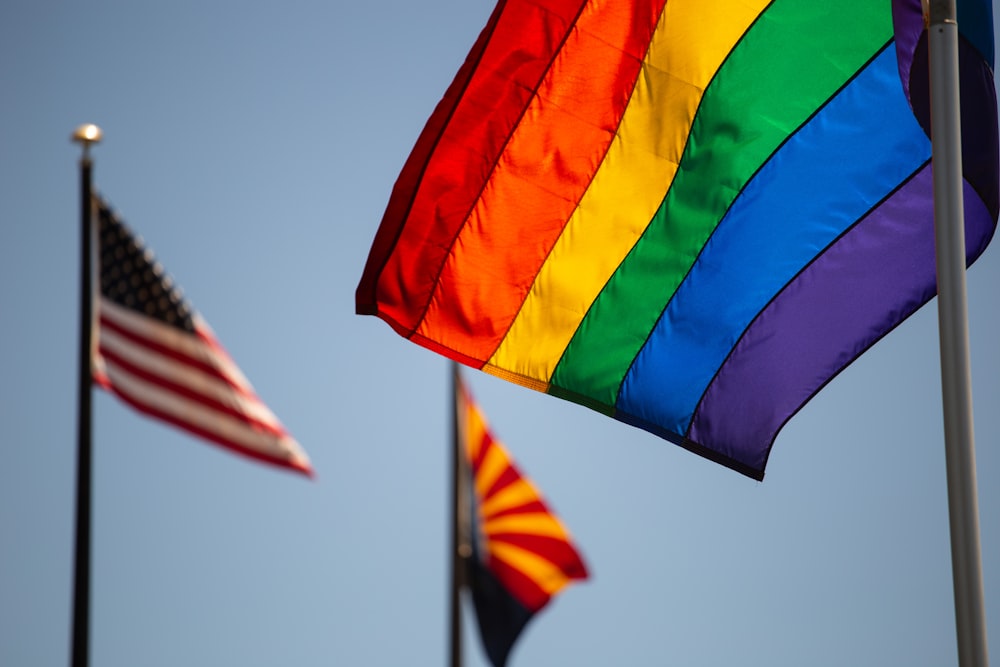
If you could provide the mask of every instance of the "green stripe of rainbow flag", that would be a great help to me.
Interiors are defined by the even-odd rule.
[[[919,0],[854,0],[832,5],[805,0],[724,2],[704,0],[635,0],[611,3],[575,0],[501,2],[420,137],[397,182],[356,294],[358,313],[376,314],[413,342],[506,379],[572,400],[650,431],[759,480],[779,427],[827,381],[935,293],[926,91],[926,44]],[[983,252],[997,218],[996,102],[992,86],[992,34],[975,29],[962,42],[963,110],[966,136],[967,234],[970,262]],[[970,0],[959,5],[964,16],[990,17],[989,3]]]

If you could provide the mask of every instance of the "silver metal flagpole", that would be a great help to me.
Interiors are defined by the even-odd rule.
[[[73,141],[82,144],[83,150],[80,161],[81,231],[81,271],[78,396],[78,435],[74,583],[71,661],[72,667],[87,667],[89,659],[90,557],[91,547],[91,394],[92,390],[91,369],[92,291],[91,243],[92,225],[92,163],[89,153],[90,146],[100,141],[102,134],[97,125],[81,125],[72,136]]]
[[[946,459],[953,579],[959,659],[960,667],[987,667],[988,661],[981,562],[967,315],[966,268],[960,110],[957,13],[955,0],[931,0],[928,4],[931,121],[939,327]]]

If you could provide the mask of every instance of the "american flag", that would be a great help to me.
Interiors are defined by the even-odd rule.
[[[141,412],[174,425],[221,446],[253,458],[311,475],[312,471],[307,455],[264,403],[218,341],[205,321],[195,312],[140,238],[133,233],[102,198],[95,195],[98,271],[92,362],[93,382],[110,391]]]

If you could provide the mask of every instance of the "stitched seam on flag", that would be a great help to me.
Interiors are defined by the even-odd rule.
[[[783,287],[776,292],[751,320],[737,339],[726,356],[723,362],[721,363],[696,404],[696,408],[693,414],[697,414],[697,411],[701,404],[709,387],[713,384],[719,373],[729,359],[735,351],[740,342],[752,326],[776,299],[786,290],[788,286],[796,281],[798,277],[823,256],[827,250],[835,245],[844,236],[859,224],[884,202],[890,198],[901,188],[913,178],[924,167],[922,166],[912,173],[909,177],[905,179],[869,209],[826,246],[823,250],[819,252],[793,276],[789,279]],[[894,40],[890,39],[879,51],[875,53],[863,67],[859,68],[857,72],[820,107],[781,144],[774,152],[772,156],[777,154],[781,148],[817,115],[835,98],[869,67],[873,61],[877,59],[887,49],[892,47]],[[770,159],[762,164],[744,186],[744,188],[752,182],[756,176],[765,166]],[[694,420],[693,415],[683,436],[687,438]],[[742,194],[742,190],[729,207],[732,208]],[[713,236],[717,229],[713,231]],[[669,305],[669,301],[664,310]],[[722,219],[726,219],[724,215]],[[633,365],[635,361],[633,358]]]
[[[495,352],[491,364],[510,363],[510,359],[501,362],[502,354],[514,355],[516,352],[502,352],[505,348],[510,347],[516,350],[526,341],[530,341],[538,331],[544,331],[543,327],[537,323],[525,324],[523,317],[520,321],[515,321],[507,332],[507,336]],[[677,76],[670,70],[656,64],[656,59],[650,60],[649,53],[654,46],[662,47],[671,34],[671,28],[658,24],[653,33],[644,63],[643,68],[653,70],[664,73],[672,79],[676,79],[704,91],[712,81],[712,76],[705,84],[699,85],[691,82],[683,76]],[[562,346],[560,353],[560,358],[551,359],[547,356],[528,357],[525,363],[529,369],[534,368],[541,374],[545,371],[539,367],[551,364],[553,369],[557,366],[562,354],[572,338],[573,332],[569,328],[563,329],[561,328],[554,332],[558,337]],[[625,113],[620,124],[617,136],[622,137],[622,127],[626,122],[640,128],[648,119],[644,118],[641,107],[638,111],[632,107],[632,101]],[[559,274],[550,266],[550,262],[543,266],[536,277],[531,290],[535,290],[540,284],[544,285],[543,281],[549,281],[554,280],[554,276]],[[622,178],[617,173],[621,168],[611,170],[609,173],[603,164],[600,169],[594,174],[593,178]],[[589,189],[584,194],[579,203],[581,207],[585,206],[592,207],[596,204],[592,197],[593,193]],[[590,305],[603,288],[597,288],[592,291],[594,296],[586,300],[587,305],[585,311],[577,320],[576,328],[589,310]],[[566,233],[572,233],[573,229],[580,224],[572,217],[567,225]],[[633,91],[633,98],[639,88],[639,84],[645,79],[641,74]],[[771,3],[768,3],[757,10],[755,17],[764,12]],[[539,382],[530,380],[519,382],[533,388],[536,386],[531,382]],[[522,305],[523,310],[529,300],[533,298],[533,294],[529,293]],[[536,304],[532,304],[531,311],[537,311],[542,309]],[[743,34],[753,26],[755,19],[744,29]],[[546,381],[545,390],[549,393],[554,393]],[[715,69],[717,72],[725,62],[725,57]],[[554,245],[549,254],[556,253],[558,248]],[[726,55],[733,49],[734,45],[730,45],[726,50]],[[602,405],[600,411],[605,412],[610,408]],[[568,255],[569,251],[564,248],[559,251]],[[607,272],[610,278],[615,270],[611,269]],[[583,403],[593,408],[589,399]],[[552,372],[547,372],[548,377],[551,381]],[[604,157],[607,161],[611,151]],[[664,32],[662,38],[656,36]],[[661,13],[660,21],[665,20]],[[741,40],[737,40],[734,44],[738,45]],[[601,197],[595,201],[600,204]],[[627,254],[627,248],[622,252]],[[565,336],[565,343],[561,340]],[[678,161],[680,158],[680,153],[678,153]],[[672,173],[669,180],[673,179]],[[670,8],[669,4],[666,9]]]
[[[614,288],[627,289],[633,288],[641,282],[638,274],[634,269],[636,262],[633,257],[639,253],[640,258],[650,258],[651,246],[646,239],[654,227],[650,226],[639,241],[633,247],[625,259],[603,288],[601,293],[590,306],[586,317],[582,324],[591,324],[591,331],[597,327],[606,335],[615,328],[607,313],[621,310],[621,303],[617,303],[605,297],[614,282]],[[641,346],[638,342],[629,345],[629,349],[634,349],[633,358],[627,362],[623,356],[615,359],[614,368],[620,372],[602,376],[595,389],[602,392],[608,392],[606,400],[611,402],[611,409],[617,410],[617,402],[620,396],[621,386],[634,360],[635,354],[641,350],[654,326],[662,313],[662,308],[660,313],[654,318],[651,310],[642,315],[644,331]],[[579,329],[570,344],[566,349],[553,376],[554,383],[561,376],[560,366],[569,377],[562,380],[569,381],[575,371],[572,363],[567,364],[567,357],[572,362],[577,360],[595,345],[595,339],[581,338]],[[772,17],[771,11],[777,11],[775,3],[771,3],[768,8],[745,34],[744,38],[754,35],[757,40],[753,43],[754,48],[761,48],[760,36],[755,29],[762,19]],[[739,47],[746,39],[741,39],[717,74],[729,73],[728,62],[740,52],[739,64],[745,62]],[[675,192],[687,193],[685,189],[678,190],[678,184],[674,182],[657,212],[658,216],[662,214],[666,203],[678,199],[673,196]],[[705,224],[708,220],[699,220],[697,228],[688,231],[695,231],[700,234],[703,230],[706,235],[704,242],[708,239],[710,233]],[[681,170],[692,159],[686,145]],[[706,102],[710,97],[707,92],[699,104],[698,114],[701,115]],[[670,228],[660,224],[656,229],[658,235]],[[623,278],[622,269],[628,267],[630,272]],[[709,87],[713,87],[719,79],[716,75]],[[603,314],[597,309],[599,302],[605,310]],[[762,162],[770,159],[768,155],[761,155]],[[688,143],[694,138],[692,133],[687,136]],[[655,303],[655,298],[649,297],[645,301]],[[700,249],[702,242],[698,244],[692,250]],[[677,286],[682,276],[677,275]],[[634,338],[638,341],[639,331]],[[672,275],[671,284],[676,279]],[[664,292],[663,297],[669,298]],[[766,25],[762,30],[767,31]],[[683,260],[686,265],[688,260]]]
[[[774,4],[772,0],[759,13],[733,45],[712,76],[705,87],[705,92],[711,89],[713,83],[745,39],[753,30],[756,25]],[[571,395],[576,395],[579,399],[573,401],[614,417],[616,410],[614,404],[608,405],[584,395],[559,387],[565,394],[559,393],[567,398]],[[563,361],[576,335],[576,330],[569,340],[553,367],[552,375],[549,379],[549,394],[558,386],[553,383],[560,365]],[[597,297],[592,300],[577,326],[577,330],[588,318],[591,312],[617,271],[617,267],[608,277],[603,286],[597,293]],[[692,125],[688,129],[683,146],[680,151],[681,159],[678,169],[683,165],[683,159],[692,136],[693,120]],[[619,268],[634,251],[636,245],[645,234],[645,229],[620,263]],[[704,92],[699,100],[694,114],[692,118],[696,119],[706,96]],[[675,185],[676,179],[672,179],[670,185],[661,199],[661,205]]]
[[[543,393],[548,393],[549,389],[549,382],[541,381],[516,372],[507,370],[491,363],[486,363],[480,370],[486,373],[502,379],[509,382]],[[506,336],[498,346],[491,357],[491,359],[495,357],[497,350],[502,346]],[[521,305],[522,310],[527,300],[527,294]],[[516,323],[517,315],[514,320]]]
[[[614,133],[605,150],[596,168],[591,173],[586,186],[556,238],[547,250],[529,287],[525,292],[520,304],[510,321],[507,330],[490,353],[482,370],[529,388],[547,393],[551,382],[536,379],[517,372],[508,371],[490,363],[495,359],[532,294],[540,276],[553,251],[557,248],[560,239],[567,231],[569,221],[574,219],[580,206],[606,161],[621,133],[621,127],[628,114],[628,109],[632,102],[643,75],[643,70],[648,58],[658,25],[666,10],[666,0],[664,0],[654,25],[629,95],[629,99],[618,118]]]
[[[431,303],[437,290],[441,275],[454,248],[455,243],[463,230],[468,223],[473,210],[491,179],[514,134],[538,93],[539,88],[551,71],[553,64],[560,54],[582,13],[592,0],[585,0],[580,5],[577,13],[569,24],[569,28],[563,35],[558,48],[554,49],[551,57],[533,90],[531,97],[521,110],[517,120],[511,127],[489,170],[488,174],[476,194],[471,200],[470,206],[464,215],[464,221],[456,230],[447,248],[444,261],[437,267],[434,279],[430,297],[424,305],[413,331],[417,331],[422,327]],[[486,360],[478,360],[481,364]]]
[[[760,471],[671,431],[630,414],[617,410],[580,393],[560,387],[553,384],[549,392],[552,396],[575,403],[617,420],[643,429],[695,454],[759,481],[764,476]]]
[[[485,28],[482,43],[483,47],[479,53],[475,64],[469,68],[469,75],[456,98],[456,102],[449,111],[427,153],[428,157],[433,156],[447,129],[453,116],[463,100],[469,85],[474,78],[499,19],[509,0],[499,0],[499,1]],[[405,220],[409,217],[420,190],[431,159],[426,159],[409,194],[409,200],[400,218],[404,222],[398,225],[395,235],[383,257],[377,271],[373,271],[370,289],[370,302],[378,313],[377,285],[405,229]],[[412,328],[403,326],[397,322],[397,327],[407,339],[416,331],[422,321],[422,316]]]
[[[930,165],[932,160],[928,159],[907,178],[903,180],[894,188],[833,240],[820,252],[797,272],[768,302],[756,315],[734,344],[706,387],[698,401],[692,418],[688,426],[688,434],[695,421],[707,393],[738,348],[740,343],[754,325],[776,300],[812,266],[823,258],[827,252],[867,219],[871,214],[908,184],[919,174]],[[775,434],[767,448],[767,453],[761,471],[765,468],[775,437],[789,420],[844,369],[872,346],[867,346],[854,355],[835,373],[828,378],[794,411],[775,429]],[[893,330],[902,323],[905,317],[888,329],[877,339],[872,341],[872,345]]]
[[[182,397],[201,404],[217,412],[246,422],[257,430],[278,435],[284,434],[284,430],[267,408],[259,402],[251,402],[230,392],[230,397],[234,399],[235,405],[226,402],[224,398],[220,398],[169,379],[134,363],[103,344],[100,349],[103,358],[106,362],[106,371],[109,376],[114,376],[115,371],[123,372]]]
[[[767,162],[728,211],[686,279],[681,284],[624,382],[617,407],[701,441],[706,423],[729,424],[724,430],[728,435],[712,445],[757,467],[770,432],[748,431],[723,416],[732,412],[716,401],[722,393],[715,390],[707,400],[702,419],[688,430],[698,399],[737,338],[775,292],[813,256],[909,175],[930,153],[930,145],[901,92],[895,48],[885,48],[861,73]],[[771,423],[763,397],[771,390],[762,388],[748,396],[746,429]],[[743,346],[766,344],[757,337],[747,337]],[[752,375],[741,375],[741,384],[755,382]],[[787,409],[788,393],[777,400]],[[663,401],[648,401],[662,391]],[[826,273],[830,287],[838,280]],[[857,319],[845,310],[843,320]],[[739,386],[725,380],[730,392]],[[760,358],[753,354],[735,359]]]
[[[668,430],[656,424],[622,411],[616,411],[613,417],[624,423],[635,426],[664,439],[697,455],[758,481],[763,480],[763,472],[716,450],[707,447],[690,439]]]
[[[770,442],[767,447],[760,471],[757,471],[758,479],[763,479],[763,471],[765,468],[777,436],[787,423],[791,419],[814,397],[845,369],[855,361],[865,352],[875,344],[890,333],[911,315],[915,312],[916,308],[900,318],[894,325],[890,327],[877,338],[871,341],[871,344],[860,350],[843,364],[836,372],[832,374],[822,383],[794,410],[778,425]],[[897,190],[901,188],[918,175],[924,169],[931,163],[929,159],[922,168],[915,171],[913,175],[899,186]],[[701,401],[704,400],[705,393],[699,401],[698,408],[701,406]],[[794,282],[794,280],[786,284],[786,288]],[[735,351],[736,347],[735,345],[730,354]],[[816,261],[822,256],[822,254],[817,256]],[[750,327],[748,327],[744,334],[749,331]],[[865,215],[858,221],[864,220]],[[846,234],[850,230],[845,230]],[[694,419],[692,419],[692,424],[694,423]],[[713,386],[710,383],[709,387]],[[890,194],[887,198],[892,196]],[[720,365],[720,372],[722,367]],[[708,388],[706,388],[706,395]]]
[[[565,230],[565,222],[579,205],[579,200],[613,143],[629,97],[642,70],[643,52],[663,4],[650,0],[629,11],[612,10],[617,44],[615,57],[623,66],[602,69],[601,99],[607,94],[606,103],[590,106],[584,116],[567,110],[572,106],[568,101],[584,92],[578,88],[586,76],[579,68],[585,54],[606,48],[610,41],[593,37],[603,16],[600,3],[592,3],[576,24],[577,39],[568,42],[528,108],[527,121],[517,127],[510,143],[501,156],[500,164],[472,211],[447,263],[425,316],[424,332],[436,330],[455,340],[452,347],[463,346],[479,360],[493,357],[527,298],[539,270]],[[459,291],[455,282],[466,271],[475,271],[479,260],[487,260],[491,241],[500,249],[497,262],[508,260],[507,288],[500,291],[501,298],[489,306],[472,292]],[[539,150],[547,138],[558,145],[575,145],[566,136],[563,118],[585,118],[583,142],[567,156],[571,187],[564,192],[557,181],[558,165],[551,169],[524,167],[544,159]],[[491,222],[508,219],[517,221],[536,209],[545,211],[545,225],[537,234],[531,231],[533,252],[518,261],[512,236]],[[482,314],[475,324],[483,327],[484,335],[478,338],[467,335],[458,321],[459,311]],[[517,189],[526,188],[526,203],[518,203]],[[459,308],[450,309],[451,298],[458,298]],[[621,20],[626,13],[630,21]]]
[[[683,277],[678,283],[678,289],[673,292],[664,304],[659,315],[648,332],[642,344],[636,351],[620,381],[615,396],[615,405],[618,405],[625,380],[631,372],[639,356],[649,341],[670,305],[673,301],[680,287],[692,272],[721,225],[725,222],[731,209],[740,199],[748,185],[754,182],[755,178],[788,143],[835,99],[845,89],[852,83],[883,53],[894,44],[894,40],[890,39],[880,48],[839,87],[835,91],[776,146],[771,153],[754,171],[746,180],[719,218],[718,222],[698,251]],[[682,437],[686,438],[692,423],[693,419],[688,424]]]

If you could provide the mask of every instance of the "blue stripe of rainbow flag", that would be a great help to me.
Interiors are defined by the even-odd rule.
[[[847,1],[835,7],[806,0],[753,0],[737,3],[684,0],[599,3],[586,0],[502,1],[418,141],[394,189],[358,288],[357,312],[378,315],[411,341],[506,379],[580,403],[650,431],[760,480],[779,428],[833,376],[935,294],[926,89],[926,39],[919,0]],[[992,78],[993,47],[990,5],[982,0],[961,0],[959,18],[969,18],[961,48],[968,256],[971,263],[987,245],[997,222],[997,114]]]

